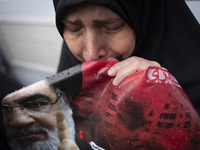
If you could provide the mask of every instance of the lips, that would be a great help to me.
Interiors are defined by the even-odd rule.
[[[27,134],[16,135],[14,136],[9,138],[9,143],[13,143],[13,145],[15,145],[19,147],[24,147],[29,146],[37,142],[41,142],[45,140],[46,139],[46,135],[43,133],[29,133]]]
[[[34,139],[40,139],[41,138],[41,134],[29,134],[25,135],[22,135],[14,138],[14,139],[21,140],[28,140],[31,139],[29,140]]]

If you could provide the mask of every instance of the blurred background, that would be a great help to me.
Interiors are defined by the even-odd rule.
[[[60,55],[62,44],[62,39],[57,30],[54,23],[54,9],[52,0],[0,0],[0,50],[5,58],[10,67],[11,72],[23,85],[27,85],[39,80],[44,79],[45,77],[56,73]],[[200,23],[200,0],[185,0],[193,13]]]
[[[0,0],[0,50],[5,59],[9,65],[11,73],[24,85],[27,85],[39,80],[44,79],[45,77],[56,73],[57,68],[59,60],[62,43],[62,39],[57,30],[55,26],[54,16],[55,14],[52,0]]]

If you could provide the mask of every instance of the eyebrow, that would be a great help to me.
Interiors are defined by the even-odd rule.
[[[49,101],[51,101],[50,97],[46,95],[42,94],[37,93],[39,94],[28,95],[30,96],[19,98],[20,99],[15,99],[14,101],[15,101],[19,104],[26,102],[31,101],[38,98],[43,98]],[[7,100],[5,100],[1,103],[4,104],[9,105],[9,101],[8,103]],[[11,102],[12,104],[13,100],[10,100],[10,104]]]
[[[64,24],[67,23],[75,25],[78,25],[76,24],[81,25],[82,23],[82,21],[78,19],[78,20],[73,21],[67,20],[62,20],[63,25]]]
[[[120,18],[111,18],[107,19],[101,19],[95,20],[97,19],[92,20],[93,23],[99,25],[107,24],[111,23],[115,21],[120,21],[120,20],[124,21]],[[74,21],[66,20],[62,20],[63,25],[64,24],[67,23],[74,25],[81,25],[82,23],[83,22],[79,19],[78,19]]]
[[[46,96],[48,95],[40,94],[36,94],[29,96],[21,100],[24,101],[31,101],[38,98],[43,98],[47,100],[51,101],[50,97]]]
[[[111,19],[96,20],[94,20],[92,21],[96,24],[106,24],[113,23],[113,22],[122,20],[123,21],[121,18],[113,18]]]

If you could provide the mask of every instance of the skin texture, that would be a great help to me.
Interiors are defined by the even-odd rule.
[[[63,36],[66,42],[74,56],[82,62],[96,60],[101,59],[116,60],[121,61],[115,65],[108,71],[108,75],[115,76],[113,83],[114,85],[118,85],[124,78],[138,71],[146,69],[150,66],[156,66],[160,67],[160,65],[156,62],[137,57],[130,57],[133,52],[135,47],[136,39],[135,33],[129,25],[115,13],[108,8],[96,5],[88,4],[83,4],[77,6],[66,12],[62,20],[62,22],[64,29]]]

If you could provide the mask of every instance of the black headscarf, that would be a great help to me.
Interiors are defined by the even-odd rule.
[[[54,0],[54,4],[56,13],[56,23],[58,30],[62,36],[63,28],[62,30],[61,19],[63,13],[72,7],[85,2],[102,5],[111,9],[128,23],[136,33],[136,46],[132,55],[141,57],[150,60],[154,60],[160,63],[162,67],[167,68],[176,78],[196,108],[200,111],[200,63],[200,26],[188,7],[184,0]],[[59,65],[58,72],[80,63],[73,55],[65,43],[64,44]]]

